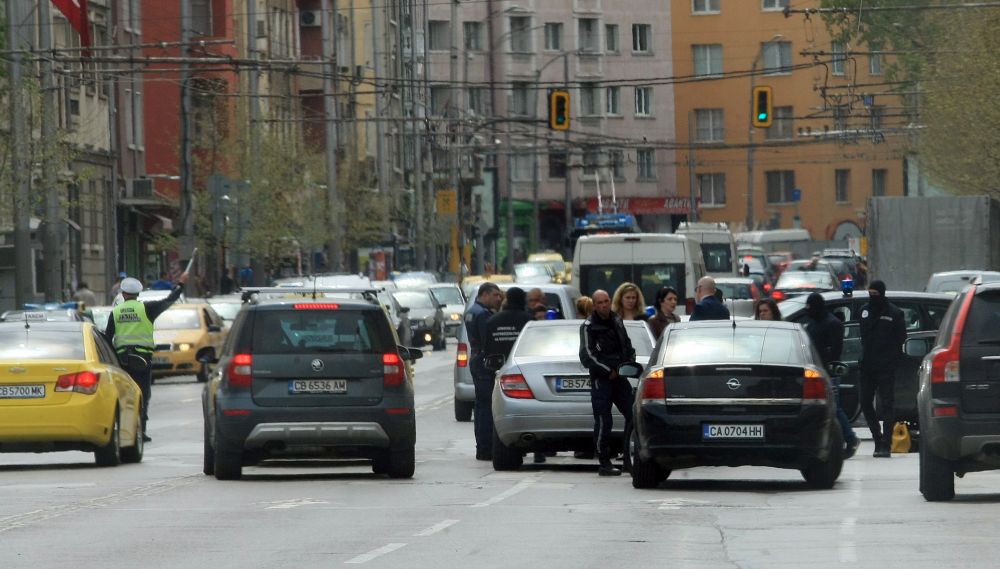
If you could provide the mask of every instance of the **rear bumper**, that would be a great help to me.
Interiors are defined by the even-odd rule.
[[[1000,415],[993,415],[980,418],[971,418],[967,416],[951,417],[929,417],[922,415],[920,419],[921,444],[927,444],[934,454],[949,461],[960,463],[962,470],[967,472],[1000,468]]]
[[[48,406],[0,406],[0,453],[10,448],[15,449],[22,444],[43,444],[63,442],[103,446],[109,441],[113,420],[115,403],[113,400],[80,394],[74,394],[67,404]]]
[[[256,449],[279,443],[286,446],[339,445],[354,445],[387,448],[391,445],[389,436],[380,424],[375,422],[322,422],[312,423],[297,422],[293,423],[264,423],[255,425],[245,440],[244,449]]]
[[[514,400],[494,392],[492,409],[495,429],[500,440],[507,446],[529,450],[540,446],[545,447],[574,440],[583,441],[589,448],[593,446],[593,438],[595,422],[591,403],[579,401],[562,402],[558,401]],[[612,411],[614,421],[612,429],[613,437],[621,438],[625,421],[623,416],[616,409]]]

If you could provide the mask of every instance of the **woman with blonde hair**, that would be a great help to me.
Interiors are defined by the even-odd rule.
[[[580,296],[575,303],[577,315],[575,316],[579,319],[585,319],[589,317],[593,311],[593,299],[589,296]]]
[[[648,316],[645,311],[645,302],[641,291],[637,285],[629,282],[624,282],[615,291],[612,301],[612,311],[619,315],[624,320],[640,320],[644,321],[648,320]]]

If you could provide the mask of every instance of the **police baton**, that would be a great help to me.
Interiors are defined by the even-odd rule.
[[[195,260],[198,249],[199,248],[195,247],[192,252],[191,257],[183,273],[190,273]]]

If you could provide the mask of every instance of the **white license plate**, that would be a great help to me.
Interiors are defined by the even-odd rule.
[[[0,386],[0,399],[20,399],[41,398],[45,397],[45,385],[7,385],[5,386]]]
[[[590,378],[555,378],[555,390],[558,392],[575,392],[590,391],[591,387],[591,383]]]
[[[152,359],[152,363],[158,365],[163,365],[170,364],[170,362],[169,358],[165,357],[158,357],[154,356]]]
[[[347,392],[347,379],[328,379],[326,380],[293,380],[289,381],[288,390],[290,394],[342,394]]]
[[[760,424],[703,424],[703,439],[708,440],[722,439],[753,440],[764,440],[764,425]]]

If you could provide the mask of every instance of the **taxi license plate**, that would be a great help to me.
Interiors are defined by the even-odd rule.
[[[558,392],[577,392],[590,391],[591,387],[591,383],[590,378],[555,378],[555,390]]]
[[[290,394],[342,394],[347,392],[347,379],[329,379],[327,380],[293,380],[289,381],[288,390]]]
[[[0,399],[20,399],[41,398],[45,397],[45,385],[7,385],[5,386],[0,386]]]
[[[703,424],[703,440],[715,440],[719,439],[730,440],[764,440],[764,425],[760,424]]]
[[[157,365],[161,365],[170,364],[170,362],[169,358],[161,356],[154,356],[152,359],[152,363]]]

